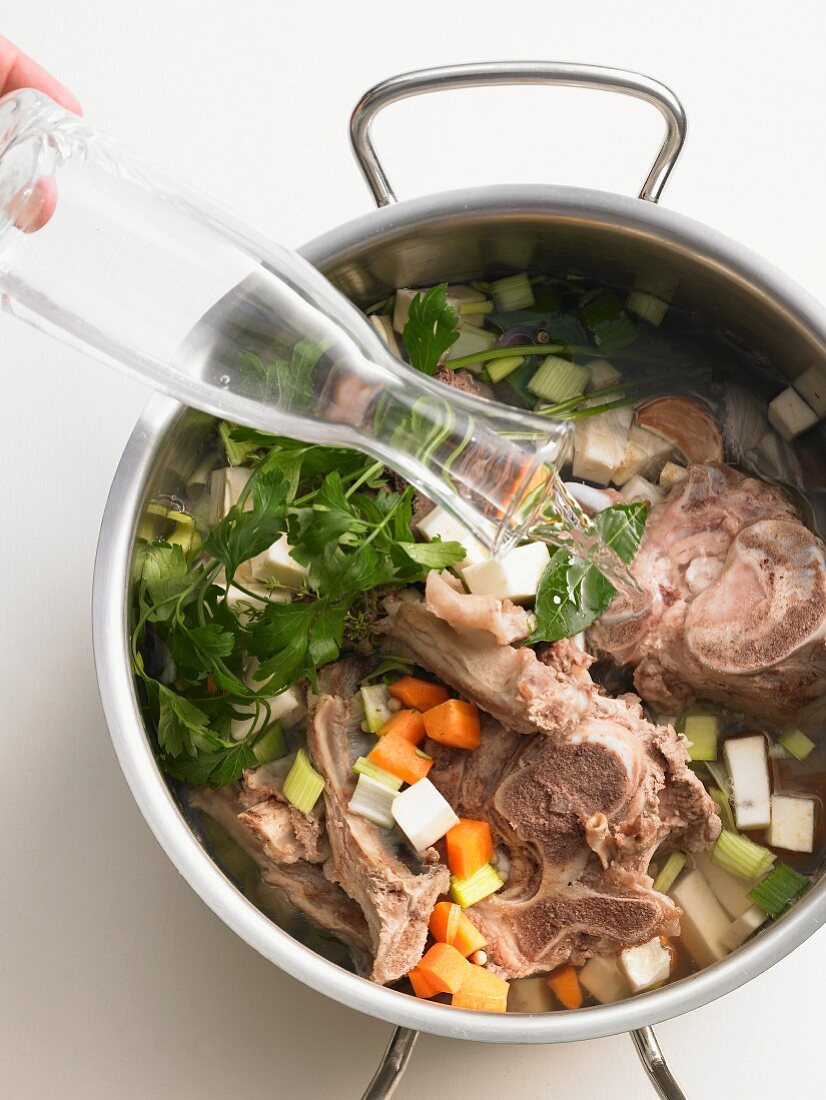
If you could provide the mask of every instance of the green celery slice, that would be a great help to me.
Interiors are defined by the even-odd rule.
[[[304,748],[300,748],[297,753],[296,758],[284,782],[282,793],[289,802],[302,812],[308,813],[312,810],[324,787],[324,779],[312,766],[309,756]]]
[[[674,851],[670,855],[658,874],[653,885],[654,890],[661,893],[667,893],[671,888],[679,875],[685,867],[688,858],[682,851]]]
[[[283,727],[280,721],[275,721],[263,731],[252,746],[253,753],[260,764],[267,764],[286,755],[288,750]]]
[[[366,757],[360,757],[354,762],[353,769],[358,775],[365,775],[374,780],[382,784],[393,791],[398,791],[401,787],[403,781],[398,777],[380,767]]]
[[[798,729],[788,729],[782,733],[778,739],[780,745],[794,757],[800,761],[805,760],[816,747],[815,742],[810,739],[804,732]]]
[[[771,851],[745,837],[727,829],[723,829],[713,850],[711,858],[714,863],[733,874],[743,879],[752,880],[767,872],[777,858]]]
[[[463,908],[468,908],[499,890],[505,883],[491,864],[487,864],[465,879],[460,879],[455,876],[451,876],[450,891],[453,900]]]

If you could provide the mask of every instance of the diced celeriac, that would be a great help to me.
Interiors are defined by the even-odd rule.
[[[631,408],[624,407],[610,410],[601,414],[576,421],[573,436],[573,476],[606,487],[612,479],[614,472],[622,463],[627,450],[633,412]]]
[[[403,288],[396,291],[392,325],[393,329],[399,334],[403,333],[404,328],[409,318],[409,312],[410,306],[413,300],[419,292],[415,289]]]
[[[732,951],[740,946],[759,928],[769,919],[769,915],[755,905],[751,905],[744,913],[733,922],[724,938],[725,945]]]
[[[459,823],[459,819],[450,805],[436,788],[426,777],[418,781],[396,796],[392,804],[392,814],[396,822],[415,850],[423,851],[430,847],[440,839],[453,827]]]
[[[393,327],[391,319],[387,316],[378,314],[369,315],[368,321],[392,353],[400,358],[401,354],[398,342]]]
[[[231,735],[234,740],[242,740],[254,727],[259,729],[277,720],[287,729],[294,727],[305,717],[307,710],[304,691],[297,685],[293,685],[278,695],[261,700],[269,705],[269,715],[263,707],[259,708],[258,718],[255,717],[256,709],[253,703],[237,705],[235,709],[243,712],[250,717],[231,720]],[[261,683],[254,681],[248,673],[247,684],[255,690],[260,689]]]
[[[463,570],[463,577],[470,592],[477,595],[489,595],[502,599],[509,599],[516,603],[532,601],[535,597],[543,574],[550,560],[550,553],[546,543],[532,542],[516,548],[499,559],[493,559],[469,566]]]
[[[826,417],[826,366],[815,364],[802,373],[793,383],[794,387],[804,400],[821,419]]]
[[[616,958],[604,955],[594,955],[579,972],[579,979],[582,986],[599,1002],[604,1004],[616,1002],[628,996],[630,992],[625,978],[620,969]]]
[[[665,498],[663,490],[640,475],[635,475],[624,486],[621,493],[622,503],[646,502],[653,506],[661,502]]]
[[[243,467],[227,467],[212,471],[210,478],[210,496],[209,519],[210,526],[214,526],[227,515],[231,507],[236,504],[252,473],[250,469]],[[251,510],[252,506],[251,496],[245,501],[244,510]]]
[[[613,472],[612,481],[619,486],[625,485],[635,475],[657,475],[661,467],[674,450],[673,444],[650,431],[634,423],[630,431],[625,452],[621,462]]]
[[[307,566],[295,560],[290,553],[291,548],[285,534],[260,554],[251,559],[250,566],[253,575],[257,580],[290,589],[300,589],[309,572]]]
[[[662,488],[667,491],[683,481],[687,476],[687,470],[683,467],[673,462],[667,461],[660,472],[659,483]]]
[[[694,853],[695,865],[703,875],[715,896],[732,919],[738,919],[754,905],[748,895],[748,891],[755,885],[755,881],[744,880],[735,876],[713,862],[709,852]]]
[[[615,499],[608,493],[589,485],[578,482],[567,481],[563,484],[569,495],[589,513],[593,515],[613,505]]]
[[[457,566],[460,570],[472,565],[490,560],[491,554],[469,531],[464,525],[439,506],[434,507],[417,525],[419,532],[429,541],[439,538],[443,541],[457,541],[466,549],[466,558]]]
[[[508,1012],[521,1013],[543,1013],[551,1010],[553,1006],[553,998],[547,980],[544,976],[540,977],[525,978],[511,982],[508,994],[507,1006]]]
[[[670,975],[671,965],[671,952],[663,946],[658,936],[645,943],[626,949],[619,954],[619,965],[632,992],[642,992],[666,981]]]
[[[754,829],[768,827],[771,818],[770,803],[770,785],[766,738],[761,734],[731,739],[725,742],[724,753],[733,789],[733,803],[738,829]]]
[[[694,960],[701,966],[706,966],[724,957],[728,949],[724,940],[731,923],[730,919],[699,870],[695,869],[682,874],[669,893],[683,911],[680,922],[681,941]]]
[[[590,378],[587,389],[592,390],[597,390],[612,386],[621,380],[622,375],[607,359],[599,358],[585,364],[590,374]]]
[[[771,822],[767,836],[769,845],[790,851],[810,853],[813,851],[815,806],[814,799],[792,795],[774,794],[771,797]]]
[[[768,420],[787,442],[793,440],[814,426],[818,421],[818,416],[793,387],[789,387],[770,402],[768,408]]]

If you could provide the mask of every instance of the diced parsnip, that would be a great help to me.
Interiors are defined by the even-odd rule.
[[[588,485],[577,482],[565,481],[564,486],[568,493],[590,514],[594,515],[614,505],[614,497],[609,493]]]
[[[510,983],[507,1006],[509,1012],[520,1013],[540,1013],[550,1011],[553,1006],[553,997],[545,977],[533,977],[516,980]]]
[[[449,362],[460,357],[486,351],[493,347],[497,340],[496,334],[484,330],[477,326],[471,326],[462,329],[453,345],[448,349],[444,358]],[[481,370],[484,364],[480,363],[473,367],[474,370]]]
[[[286,536],[283,535],[264,551],[250,560],[250,567],[254,578],[260,581],[290,589],[300,589],[310,569],[291,556],[291,548]]]
[[[826,367],[819,364],[815,364],[802,373],[793,383],[795,389],[817,415],[821,419],[826,417]]]
[[[768,914],[755,905],[751,905],[744,913],[733,922],[724,938],[725,945],[732,951],[740,946],[769,919]]]
[[[728,950],[724,940],[732,921],[717,899],[700,871],[695,869],[682,875],[670,891],[670,896],[683,910],[680,922],[681,932],[681,941],[694,960],[701,966],[706,966],[724,957]]]
[[[660,472],[659,483],[662,488],[667,491],[683,481],[687,476],[687,470],[683,467],[673,462],[667,461]]]
[[[391,319],[387,316],[378,314],[373,314],[368,317],[369,322],[392,353],[398,357],[401,357],[401,352],[396,337]]]
[[[732,919],[739,918],[752,907],[753,903],[748,896],[748,891],[755,885],[755,881],[744,880],[733,875],[713,862],[709,852],[694,853],[695,865],[703,875],[715,896]]]
[[[818,416],[803,399],[794,388],[789,387],[770,402],[768,408],[768,419],[771,424],[788,443],[810,429],[818,422]]]
[[[646,502],[653,506],[660,503],[664,498],[664,491],[640,475],[635,475],[625,484],[620,495],[623,503]]]
[[[410,306],[413,300],[419,292],[415,289],[403,288],[396,291],[392,327],[397,333],[401,334],[409,319],[409,314]]]
[[[657,297],[641,290],[635,290],[630,293],[626,302],[626,308],[635,313],[644,320],[655,326],[659,326],[662,322],[668,309],[668,303]]]
[[[401,793],[397,794],[392,804],[392,816],[413,847],[418,851],[424,851],[443,837],[452,828],[460,822],[450,805],[432,783],[426,778],[422,778]]]
[[[657,475],[661,467],[674,450],[673,444],[635,423],[631,428],[624,456],[620,464],[614,471],[612,481],[619,486],[624,486],[634,475],[652,476]]]
[[[670,951],[662,945],[659,937],[655,937],[644,944],[625,949],[619,954],[619,966],[625,977],[632,992],[638,993],[652,988],[666,981],[670,974],[672,957]]]
[[[463,569],[463,576],[470,592],[479,595],[491,595],[501,599],[507,598],[515,602],[529,602],[534,600],[543,574],[550,560],[550,551],[545,543],[531,542],[512,550],[500,559],[492,559]]]
[[[613,386],[621,380],[622,376],[619,370],[605,358],[598,358],[585,364],[590,374],[588,385],[588,390],[597,390]]]
[[[580,983],[594,999],[603,1004],[616,1002],[628,996],[630,992],[627,982],[619,967],[616,957],[604,955],[594,955],[579,972]]]
[[[210,495],[209,522],[212,527],[226,516],[230,509],[236,504],[252,473],[250,469],[243,467],[227,467],[212,471],[210,478]],[[244,506],[244,510],[252,510],[252,499],[249,495]]]
[[[738,828],[746,830],[764,828],[770,824],[771,817],[770,802],[770,785],[766,738],[760,734],[726,740],[724,747],[724,754],[732,784],[735,815]]]
[[[575,422],[573,437],[573,476],[606,487],[612,479],[615,471],[622,463],[627,449],[633,412],[629,406],[610,410],[600,415],[584,418]]]
[[[767,836],[769,845],[791,851],[809,853],[813,852],[814,834],[815,804],[813,799],[794,795],[772,794],[771,799],[771,822]]]
[[[393,713],[389,708],[388,704],[391,697],[387,686],[383,684],[370,684],[361,687],[360,692],[365,718],[365,723],[369,731],[377,734],[382,727],[391,719]]]
[[[466,549],[466,558],[457,566],[461,570],[471,565],[490,560],[491,554],[460,521],[456,519],[439,506],[435,506],[417,525],[418,531],[429,541],[439,538],[443,541],[457,541]]]

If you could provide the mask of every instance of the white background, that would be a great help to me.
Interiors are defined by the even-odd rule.
[[[116,463],[147,392],[7,317],[0,317],[2,545],[0,707],[3,780],[0,819],[0,1095],[17,1100],[132,1098],[348,1098],[360,1095],[391,1028],[339,1007],[280,973],[232,935],[180,879],[145,827],[118,770],[98,701],[90,644],[90,587],[98,524]],[[295,245],[371,207],[346,143],[347,114],[361,92],[377,80],[406,69],[459,61],[537,57],[625,66],[662,78],[682,96],[690,119],[690,141],[663,201],[753,246],[826,301],[826,239],[823,23],[816,4],[519,0],[419,0],[415,3],[175,0],[3,0],[0,30],[75,89],[91,119],[238,210],[274,237]],[[644,106],[592,93],[533,90],[457,93],[397,107],[377,126],[377,140],[401,197],[470,183],[545,180],[631,191],[643,180],[661,132],[658,117]],[[712,1006],[659,1027],[660,1039],[690,1098],[821,1096],[826,940],[820,933],[768,974]],[[397,1098],[645,1098],[650,1094],[627,1037],[553,1048],[495,1048],[424,1038]]]

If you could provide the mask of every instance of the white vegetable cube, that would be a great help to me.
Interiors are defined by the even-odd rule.
[[[438,505],[417,524],[419,532],[429,541],[439,538],[443,541],[457,541],[466,549],[466,558],[457,566],[461,570],[471,565],[491,560],[491,554],[460,521],[456,519]]]
[[[647,475],[657,473],[674,450],[674,444],[635,423],[629,433],[626,450],[621,462],[614,472],[612,479],[617,486],[624,486],[634,475]]]
[[[413,289],[403,288],[396,291],[392,327],[398,333],[402,334],[409,317],[410,306],[413,300],[420,291]]]
[[[607,486],[612,479],[615,471],[621,464],[626,453],[633,414],[632,408],[617,408],[592,417],[583,418],[575,423],[573,439],[573,476],[601,485]]]
[[[770,785],[766,738],[760,734],[731,739],[725,742],[724,753],[733,788],[735,817],[738,829],[754,829],[767,827],[770,823]]]
[[[263,707],[259,708],[259,718],[255,719],[255,705],[251,703],[236,707],[246,713],[251,717],[231,720],[231,735],[234,740],[241,740],[251,731],[254,725],[259,729],[279,720],[286,729],[296,726],[305,717],[307,710],[304,692],[296,684],[276,696],[268,697],[264,700],[270,707],[268,718]],[[250,687],[260,688],[261,684],[251,680]]]
[[[809,853],[813,852],[815,809],[814,799],[791,795],[775,794],[771,798],[771,822],[767,837],[769,845],[790,851]]]
[[[802,373],[793,383],[795,389],[820,419],[826,416],[826,366],[816,364]]]
[[[620,497],[624,503],[646,502],[653,506],[660,503],[664,498],[664,491],[640,475],[635,475],[624,486]]]
[[[308,567],[297,561],[290,555],[291,548],[285,534],[283,535],[266,550],[252,559],[250,564],[253,575],[259,581],[294,589],[300,588],[309,571]]]
[[[463,576],[470,593],[477,595],[490,595],[500,599],[509,599],[514,602],[526,602],[534,600],[543,574],[550,560],[550,553],[546,543],[532,542],[516,548],[499,559],[492,559],[463,569]]]
[[[695,869],[682,874],[668,893],[683,911],[680,919],[681,941],[694,960],[701,966],[706,966],[724,957],[728,950],[725,939],[731,924],[730,918],[714,895],[700,871]]]
[[[459,819],[450,805],[436,788],[427,778],[423,778],[396,796],[392,804],[392,814],[396,822],[415,850],[424,851],[443,837],[449,830],[459,823]]]
[[[687,476],[687,470],[683,467],[673,462],[667,461],[660,472],[659,483],[662,488],[667,491],[683,481]]]
[[[620,969],[616,958],[603,955],[594,955],[579,972],[579,979],[582,986],[600,1003],[612,1003],[627,997],[630,991],[625,978]]]
[[[227,467],[212,471],[210,478],[210,498],[209,521],[212,526],[225,517],[229,511],[237,502],[251,476],[252,471],[244,467]],[[244,510],[251,510],[252,506],[251,494],[245,502]]]
[[[391,320],[388,316],[377,314],[373,314],[368,317],[369,322],[392,353],[400,358],[401,353]]]
[[[607,359],[599,358],[585,364],[590,373],[589,390],[598,390],[612,386],[621,380],[622,374]]]
[[[695,852],[693,856],[697,868],[703,875],[715,896],[732,919],[737,920],[754,905],[747,892],[755,886],[757,880],[751,881],[736,877],[724,868],[714,863],[709,852]]]
[[[741,945],[769,919],[769,915],[757,906],[752,904],[743,914],[734,921],[724,939],[726,945],[729,949],[733,950]]]
[[[658,936],[643,944],[623,950],[619,956],[619,965],[624,974],[632,992],[642,992],[666,981],[670,975],[671,965],[671,952],[661,944]]]
[[[818,416],[803,399],[794,388],[789,387],[771,401],[768,407],[768,420],[787,442],[793,440],[814,426],[818,421]]]

